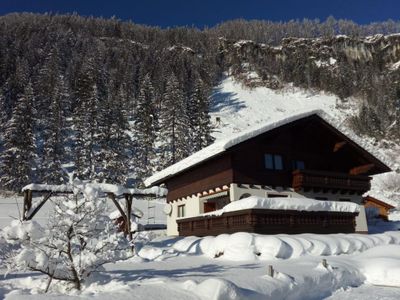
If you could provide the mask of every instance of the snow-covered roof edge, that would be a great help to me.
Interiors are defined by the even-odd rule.
[[[111,193],[117,196],[125,194],[155,195],[159,197],[165,197],[167,193],[167,189],[156,186],[149,188],[144,189],[128,188],[120,185],[105,183],[95,183],[85,182],[75,179],[73,183],[62,184],[58,185],[40,184],[29,184],[23,187],[21,191],[29,190],[36,191],[40,191],[72,193],[76,192],[76,188],[84,189],[85,187],[97,189],[104,193]]]
[[[340,124],[323,110],[309,110],[287,116],[286,118],[273,120],[261,126],[254,127],[239,133],[228,139],[221,139],[186,158],[166,168],[146,179],[144,182],[146,186],[151,186],[177,174],[224,152],[230,148],[245,141],[274,129],[290,123],[316,114],[329,124],[335,128],[356,144],[368,152],[380,161],[383,165],[390,165],[385,158],[365,141],[356,136],[351,130],[345,127]]]
[[[369,197],[374,198],[379,201],[394,207],[397,207],[398,204],[393,200],[387,197],[381,192],[371,190],[363,194],[364,199],[365,198],[369,196]]]

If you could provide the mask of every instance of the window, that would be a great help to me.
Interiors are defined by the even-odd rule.
[[[292,166],[293,170],[303,170],[305,169],[305,165],[304,161],[299,160],[295,160],[293,161],[292,162]]]
[[[279,194],[267,193],[267,198],[277,198],[284,197],[288,197],[288,195],[286,194]]]
[[[342,202],[351,202],[351,200],[347,198],[340,198],[339,201]]]
[[[185,217],[185,205],[179,205],[178,208],[178,218],[183,217]]]
[[[264,159],[265,164],[265,168],[271,170],[283,170],[283,162],[282,157],[281,155],[273,154],[265,154]]]

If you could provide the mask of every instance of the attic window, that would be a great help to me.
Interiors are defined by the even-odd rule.
[[[277,154],[265,154],[264,157],[265,168],[269,170],[283,170],[283,163],[282,156]]]
[[[304,161],[298,160],[293,160],[292,163],[293,170],[303,170],[305,169],[305,165]]]

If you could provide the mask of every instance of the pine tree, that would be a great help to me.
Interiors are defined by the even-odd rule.
[[[31,83],[28,83],[23,93],[17,97],[17,102],[12,113],[12,118],[7,122],[4,134],[4,150],[1,154],[1,162],[2,176],[0,180],[1,185],[6,188],[11,190],[18,191],[25,185],[32,181],[32,168],[34,164],[35,154],[36,149],[33,128],[34,121],[33,116],[32,104],[34,96]]]
[[[212,143],[213,139],[211,135],[212,128],[210,118],[209,111],[210,105],[209,100],[210,98],[202,80],[197,77],[192,94],[190,98],[188,110],[192,133],[191,134],[192,138],[193,152],[196,152]]]
[[[80,179],[95,179],[99,167],[99,163],[96,157],[98,148],[98,140],[97,140],[100,128],[99,119],[100,100],[99,93],[95,78],[95,70],[93,60],[89,58],[83,67],[78,78],[78,83],[75,95],[77,103],[75,107],[73,116],[74,120],[74,130],[75,134],[74,141],[74,160],[76,173]]]
[[[160,109],[159,126],[158,138],[160,142],[163,141],[160,147],[160,163],[161,167],[165,167],[174,163],[184,158],[190,154],[189,120],[187,110],[187,106],[183,92],[179,83],[174,74],[171,74],[168,78]]]
[[[68,96],[63,79],[60,75],[53,90],[46,124],[44,131],[44,142],[43,157],[41,169],[42,174],[41,179],[44,183],[53,184],[59,184],[66,180],[66,174],[62,169],[62,161],[66,154],[64,144],[66,136],[65,103]]]
[[[127,113],[125,108],[126,102],[126,94],[121,86],[117,95],[110,94],[102,106],[102,122],[100,126],[100,133],[98,137],[100,146],[100,149],[97,157],[101,165],[101,170],[98,175],[99,179],[106,181],[110,183],[125,184],[126,182],[129,169],[129,155],[131,144],[130,138],[128,134],[129,126],[127,119]]]
[[[151,80],[150,75],[147,73],[141,81],[140,89],[137,101],[136,109],[134,113],[134,125],[133,129],[135,142],[135,166],[136,172],[139,178],[144,178],[151,174],[152,168],[152,159],[154,158],[155,128],[155,115],[154,111],[155,95],[153,86]]]
[[[7,115],[6,104],[4,95],[2,91],[2,89],[0,89],[0,142],[3,138],[3,134],[6,128],[6,123],[8,118]]]

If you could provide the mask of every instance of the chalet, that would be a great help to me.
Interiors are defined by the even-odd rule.
[[[148,178],[144,183],[148,186],[165,184],[168,190],[166,210],[167,218],[167,231],[169,235],[204,235],[224,232],[249,231],[264,233],[278,233],[319,232],[323,233],[344,232],[367,232],[365,212],[362,208],[356,219],[356,228],[354,229],[354,217],[345,213],[330,213],[299,211],[251,211],[229,213],[221,217],[202,216],[205,213],[220,209],[229,203],[251,196],[270,198],[278,197],[282,201],[291,198],[309,198],[321,201],[334,201],[362,203],[362,195],[370,189],[370,175],[391,171],[387,165],[357,142],[337,126],[327,114],[318,110],[299,114],[275,121],[217,142]],[[293,229],[296,223],[305,225]],[[346,228],[338,225],[347,223]],[[257,223],[256,227],[247,225]],[[332,224],[328,229],[327,224]]]
[[[368,194],[368,195],[364,196],[363,200],[364,206],[366,209],[371,208],[376,209],[378,212],[378,217],[386,221],[388,221],[388,215],[390,210],[395,208],[395,206],[387,202],[390,202],[388,201],[383,201],[383,199],[378,199],[378,197],[374,196]]]

